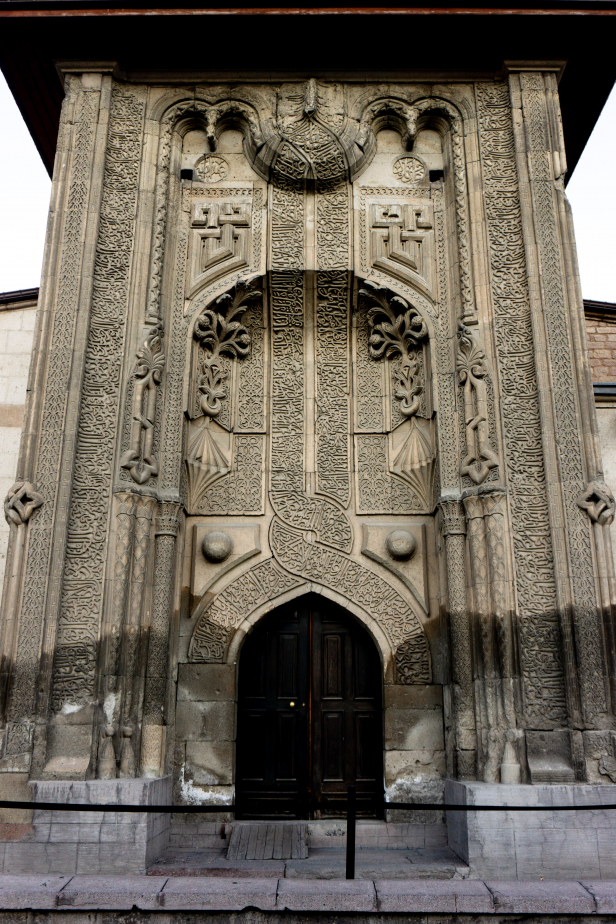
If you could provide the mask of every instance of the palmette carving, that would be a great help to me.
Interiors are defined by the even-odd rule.
[[[233,440],[227,429],[216,422],[228,397],[225,385],[228,373],[222,368],[223,356],[235,360],[245,358],[250,351],[250,337],[241,319],[248,305],[261,299],[262,295],[254,279],[238,282],[232,291],[219,297],[211,308],[204,309],[196,320],[193,334],[204,357],[196,382],[197,400],[200,417],[189,425],[188,444],[186,461],[189,511],[196,513],[211,486],[230,472],[232,467]]]
[[[426,409],[424,396],[425,390],[424,364],[422,346],[428,339],[428,329],[425,321],[414,307],[388,290],[368,282],[359,290],[360,302],[367,315],[370,328],[369,347],[371,360],[397,360],[392,367],[394,401],[391,408],[392,429],[389,440],[389,467],[386,463],[384,440],[377,438],[357,437],[359,505],[360,512],[368,512],[370,506],[378,508],[374,498],[380,498],[383,512],[420,510],[429,512],[433,507],[433,480],[436,456],[431,422],[417,416]],[[376,474],[387,469],[410,486],[412,494],[400,505],[394,503],[394,498],[401,490],[390,476]],[[383,452],[383,464],[373,458],[370,472],[366,453],[370,446],[374,452]]]
[[[156,386],[160,384],[165,363],[165,356],[162,343],[164,334],[163,323],[159,322],[149,330],[143,345],[137,353],[137,360],[132,398],[133,410],[129,448],[123,453],[120,463],[121,467],[127,469],[136,483],[143,484],[158,473],[158,464],[153,455],[153,445],[157,392]]]

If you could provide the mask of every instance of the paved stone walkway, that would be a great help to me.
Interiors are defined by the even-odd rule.
[[[263,878],[238,878],[118,876],[0,875],[0,909],[15,911],[166,911],[198,911],[227,912],[254,909],[264,912],[319,912],[459,914],[489,915],[502,914],[562,914],[591,915],[616,913],[616,881],[537,881],[533,882],[462,880],[310,880]],[[5,918],[3,913],[2,920],[18,920],[22,918]]]
[[[346,854],[343,849],[311,848],[307,859],[277,860],[248,860],[228,859],[226,849],[214,850],[202,850],[170,848],[147,871],[148,876],[193,876],[227,878],[345,879]],[[357,850],[355,866],[356,880],[383,879],[397,880],[416,879],[468,879],[469,869],[450,848],[426,848],[413,850]]]

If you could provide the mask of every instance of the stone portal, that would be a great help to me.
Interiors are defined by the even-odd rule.
[[[506,78],[387,83],[333,80],[122,82],[103,71],[67,76],[30,407],[19,479],[6,496],[5,511],[12,530],[2,615],[0,780],[4,793],[22,795],[26,785],[172,780],[177,804],[237,802],[240,813],[268,814],[247,785],[245,657],[267,636],[271,611],[312,613],[312,659],[323,650],[327,612],[339,627],[331,635],[331,653],[313,663],[313,704],[321,703],[320,744],[315,719],[302,718],[303,696],[278,715],[282,725],[305,722],[312,757],[311,798],[304,783],[289,794],[289,814],[344,813],[346,784],[365,781],[365,812],[377,814],[382,792],[391,801],[442,801],[446,777],[460,784],[575,786],[616,782],[614,600],[610,526],[615,502],[602,477],[563,176],[565,170],[555,65],[508,65]],[[314,678],[325,662],[334,688],[336,649],[357,657],[355,679],[371,676],[363,713],[344,692],[344,711],[314,700]],[[334,744],[342,723],[354,721],[355,756]],[[75,851],[75,869],[105,868]]]

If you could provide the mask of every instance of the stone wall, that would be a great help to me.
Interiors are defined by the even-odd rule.
[[[616,382],[616,304],[597,302],[586,300],[585,304],[586,331],[590,364],[593,382]]]
[[[38,290],[0,295],[0,494],[4,498],[16,479],[20,439],[22,431],[29,368],[33,342]],[[4,577],[9,527],[3,515],[0,521],[0,596]]]

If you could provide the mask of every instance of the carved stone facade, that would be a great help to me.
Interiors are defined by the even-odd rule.
[[[328,81],[201,83],[192,89],[120,82],[103,73],[69,77],[55,174],[36,369],[19,477],[4,503],[11,534],[2,624],[2,772],[8,780],[85,780],[174,775],[177,800],[233,800],[237,665],[244,637],[265,613],[311,591],[342,605],[367,628],[381,657],[387,719],[384,745],[385,791],[394,798],[442,794],[445,778],[491,782],[606,782],[616,754],[615,584],[610,534],[615,502],[601,472],[578,294],[567,270],[574,258],[563,186],[563,155],[555,71],[537,66],[491,82],[372,84]]]

